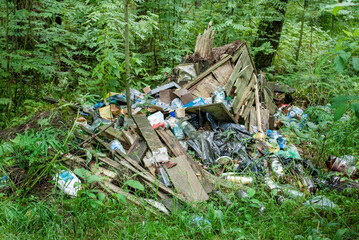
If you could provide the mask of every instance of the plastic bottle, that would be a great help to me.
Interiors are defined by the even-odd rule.
[[[191,139],[196,139],[198,137],[198,133],[197,131],[192,124],[191,125],[188,121],[184,121],[183,123],[182,121],[181,127],[186,135]]]
[[[114,150],[119,149],[122,153],[126,154],[126,152],[119,140],[113,140],[110,144],[110,148]]]
[[[218,86],[220,87],[217,87],[213,94],[214,94],[214,103],[222,103],[220,102],[224,103],[226,102],[225,98],[225,94],[224,89],[222,86]]]
[[[174,123],[174,126],[172,127],[172,131],[175,137],[179,140],[181,140],[185,138],[185,135],[183,129],[181,128],[179,123]]]

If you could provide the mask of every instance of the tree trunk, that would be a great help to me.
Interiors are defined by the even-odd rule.
[[[304,25],[305,17],[305,13],[307,5],[307,0],[305,0],[304,3],[301,22],[301,27],[299,40],[296,52],[295,60],[298,61],[299,57],[300,49],[302,41]]]
[[[10,72],[10,58],[9,39],[9,8],[8,1],[6,0],[6,31],[5,35],[6,47],[6,54],[7,52],[6,61],[6,69],[8,84],[9,106],[8,104],[8,117],[10,117],[10,115],[12,107],[12,100],[13,102],[12,95],[12,90]]]
[[[266,16],[260,21],[257,33],[257,37],[252,46],[255,47],[261,47],[264,43],[269,42],[270,46],[274,50],[269,53],[262,51],[257,52],[254,57],[255,61],[256,69],[260,70],[264,69],[270,66],[277,50],[278,50],[279,42],[284,21],[285,14],[288,0],[278,0],[279,4],[275,4],[271,1],[267,1],[267,6],[275,5],[274,9],[277,13],[275,18]]]
[[[130,75],[129,56],[129,39],[128,12],[128,4],[129,0],[124,0],[125,8],[125,55],[126,75],[126,93],[127,109],[128,115],[131,119],[132,116],[131,101],[130,95],[131,97],[130,90]]]

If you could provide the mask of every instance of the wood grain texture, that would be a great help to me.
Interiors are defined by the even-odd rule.
[[[158,148],[162,148],[164,146],[156,133],[152,127],[150,123],[145,115],[134,115],[133,118],[139,130],[146,142],[148,146],[151,151],[157,151]]]
[[[197,177],[189,163],[188,163],[186,155],[182,155],[171,160],[178,165],[167,170],[173,184],[178,192],[179,193],[184,195],[187,200],[191,201],[205,201],[209,199],[208,195],[203,188]]]

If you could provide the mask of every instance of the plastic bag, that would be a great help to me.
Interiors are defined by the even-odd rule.
[[[81,189],[81,181],[73,172],[65,170],[62,170],[58,175],[57,173],[53,179],[54,181],[55,179],[56,184],[59,188],[61,190],[65,193],[73,197],[77,196],[77,192]],[[76,182],[77,183],[79,183],[79,185],[75,187]]]
[[[170,108],[172,109],[170,110],[175,110],[179,108],[183,108],[184,105],[183,104],[181,100],[179,99],[181,98],[174,98],[176,99],[172,100]]]
[[[164,127],[164,116],[162,112],[159,111],[149,116],[148,119],[151,124],[154,130],[155,129],[159,127]]]

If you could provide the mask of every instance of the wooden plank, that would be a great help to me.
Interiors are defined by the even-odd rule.
[[[263,89],[265,104],[266,106],[269,111],[270,114],[274,114],[276,106],[275,105],[273,101],[273,100],[268,93],[268,90],[270,89],[265,88]]]
[[[192,158],[186,151],[179,142],[170,130],[157,130],[157,132],[162,139],[175,157],[178,157],[182,155],[186,155],[187,156],[187,160],[196,174],[207,194],[211,193],[214,189],[214,186],[204,178],[203,171],[203,170]]]
[[[183,88],[189,89],[190,88],[194,85],[200,81],[213,71],[224,64],[227,60],[231,59],[232,57],[233,56],[229,55],[225,57],[217,63],[198,76],[192,81],[185,85]]]
[[[244,41],[241,46],[239,48],[235,53],[232,58],[232,62],[235,63],[237,60],[246,49],[244,45],[245,43]]]
[[[128,157],[138,162],[140,162],[144,156],[147,150],[147,145],[145,141],[140,137],[138,137],[134,142],[128,151],[127,156],[128,154]]]
[[[182,155],[171,160],[178,164],[174,167],[167,169],[167,171],[170,176],[172,182],[175,187],[179,193],[184,195],[187,200],[192,201],[205,201],[209,199],[208,195],[203,188],[197,177],[187,160],[187,157],[184,155]]]
[[[254,100],[255,100],[254,96],[254,92],[252,92],[250,97],[250,101],[249,99],[248,104],[242,116],[245,121],[246,121],[249,115],[250,111],[253,107]]]
[[[200,92],[196,89],[193,89],[193,91],[191,91],[192,96],[195,98],[202,97]]]
[[[228,61],[218,68],[216,69],[212,72],[214,76],[219,83],[220,85],[225,86],[228,81],[230,76],[233,71],[234,68],[233,67],[230,60],[228,60]]]
[[[269,110],[267,109],[263,109],[259,110],[261,111],[261,118],[262,130],[263,130],[265,134],[269,128]]]
[[[124,147],[126,149],[127,149],[131,146],[130,145],[124,137],[122,131],[117,129],[113,127],[110,127],[107,129],[102,133],[100,134],[110,139],[115,139],[119,140]],[[109,125],[103,125],[99,127],[98,130],[101,131],[107,127]]]
[[[237,81],[234,84],[235,88],[235,92],[236,94],[240,94],[241,90],[245,88],[249,83],[251,79],[253,72],[253,66],[249,65],[246,65],[238,75]]]
[[[248,93],[253,86],[255,82],[255,77],[254,79],[253,74],[249,84],[242,90],[241,89],[241,94],[236,95],[233,101],[233,110],[236,114],[242,105],[245,99],[246,93]]]
[[[191,108],[186,108],[186,112],[193,113],[197,113],[195,112],[199,110],[201,111],[210,113],[214,118],[216,120],[221,122],[225,122],[236,123],[236,122],[233,116],[224,105],[223,103],[217,103],[213,104],[208,104],[200,106],[190,107]]]
[[[232,88],[238,77],[238,74],[243,67],[243,65],[241,59],[243,55],[243,52],[236,64],[229,78],[225,87],[225,92],[229,95]]]
[[[140,131],[148,146],[151,151],[157,151],[158,148],[162,148],[163,146],[162,142],[161,141],[156,133],[152,127],[150,123],[145,115],[134,115],[133,118],[137,125],[139,130]]]
[[[161,138],[166,144],[175,157],[178,157],[182,155],[186,155],[187,157],[187,159],[191,165],[193,169],[197,174],[201,174],[202,169],[192,158],[186,151],[182,146],[177,139],[170,130],[158,130],[156,131]]]
[[[208,76],[203,79],[200,83],[192,88],[188,89],[191,91],[195,89],[196,89],[199,94],[200,94],[198,97],[206,98],[211,97],[216,88],[220,85],[220,84],[211,73]]]
[[[248,130],[252,135],[254,133],[253,130],[252,126],[253,128],[253,126],[257,126],[256,114],[256,110],[253,106],[250,111],[250,116]]]

